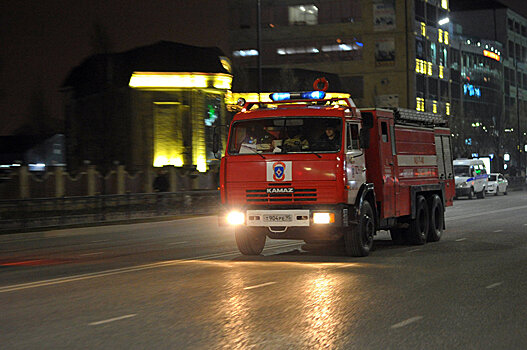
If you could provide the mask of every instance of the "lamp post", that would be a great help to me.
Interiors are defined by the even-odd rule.
[[[523,171],[522,153],[521,146],[522,146],[521,141],[520,117],[520,112],[519,103],[520,105],[519,96],[519,85],[520,87],[518,76],[518,60],[519,59],[515,58],[515,71],[516,93],[516,102],[517,124],[517,139],[518,147],[517,145],[518,159],[518,167],[520,174],[518,175],[522,175]]]
[[[258,100],[260,103],[260,94],[262,90],[262,60],[261,55],[262,57],[261,46],[261,0],[256,0],[257,6],[257,49],[258,53],[257,58],[258,86],[257,90],[258,94]]]

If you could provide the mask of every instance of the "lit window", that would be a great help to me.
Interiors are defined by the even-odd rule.
[[[446,115],[450,115],[450,103],[447,102],[445,106],[446,111],[445,109],[445,111]]]
[[[425,105],[424,100],[424,98],[418,97],[416,97],[416,110],[419,111],[423,111],[425,110],[424,105]]]
[[[438,29],[438,42],[442,43],[443,41],[443,31],[442,29]]]
[[[444,33],[444,43],[447,45],[449,45],[449,34],[446,30]]]
[[[289,6],[289,25],[314,25],[318,24],[318,7],[312,4],[306,5]]]
[[[423,22],[421,22],[421,32],[422,36],[426,36],[426,24]]]
[[[443,66],[439,66],[439,78],[443,79],[444,77],[444,68]]]
[[[448,0],[441,0],[441,7],[446,10],[448,9]]]
[[[428,67],[427,73],[430,77],[432,74],[432,63],[430,62],[426,62],[427,64],[427,69]]]
[[[419,73],[420,71],[419,66],[420,68],[420,60],[418,59],[416,59],[416,69],[415,67],[416,73]]]
[[[432,108],[432,112],[435,113],[437,113],[437,101],[433,100]]]

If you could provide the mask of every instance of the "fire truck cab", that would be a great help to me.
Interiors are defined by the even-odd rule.
[[[287,100],[287,93],[275,94],[273,103],[245,103],[241,111],[234,116],[230,126],[225,155],[221,160],[220,173],[220,192],[226,215],[220,215],[220,224],[233,225],[237,245],[241,253],[248,255],[261,254],[267,237],[275,239],[300,239],[307,243],[334,242],[343,245],[349,256],[367,256],[372,248],[374,235],[380,230],[389,230],[394,241],[418,244],[439,240],[443,231],[445,206],[452,205],[455,190],[450,151],[450,133],[443,120],[436,115],[407,111],[396,111],[384,109],[358,109],[351,99],[324,99],[322,91],[315,91]]]

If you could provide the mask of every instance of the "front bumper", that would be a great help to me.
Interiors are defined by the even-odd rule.
[[[456,187],[456,197],[460,197],[467,196],[470,194],[471,188],[469,187]]]

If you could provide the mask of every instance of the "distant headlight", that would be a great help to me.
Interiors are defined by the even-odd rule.
[[[228,223],[231,225],[240,225],[244,223],[245,219],[244,215],[242,212],[236,211],[232,211],[228,213],[227,218],[226,218]]]
[[[335,221],[335,217],[334,213],[314,213],[313,216],[313,222],[316,224],[325,224],[334,223]]]

